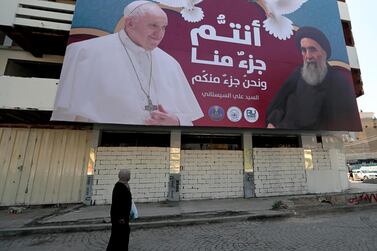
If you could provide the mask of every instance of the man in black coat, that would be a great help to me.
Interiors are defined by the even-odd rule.
[[[303,65],[296,69],[282,86],[274,98],[270,103],[266,113],[266,124],[267,128],[297,129],[308,130],[333,130],[356,131],[362,130],[354,91],[351,84],[339,69],[338,70],[328,64],[327,61],[331,54],[331,47],[329,42],[325,35],[318,29],[311,27],[303,27],[296,33],[296,43],[302,54],[303,60]]]
[[[131,206],[132,202],[132,198],[128,182],[130,179],[130,171],[127,169],[121,169],[118,174],[119,180],[115,185],[113,190],[112,197],[111,211],[110,213],[112,226],[110,239],[107,248],[108,251],[113,250],[119,250],[123,251],[128,250],[129,239],[130,231],[129,222]]]

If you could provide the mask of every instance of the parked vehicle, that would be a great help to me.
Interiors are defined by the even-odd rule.
[[[354,169],[356,170],[352,170],[353,178],[355,180],[362,180],[373,179],[377,179],[377,170],[373,171],[375,170],[361,169]]]
[[[362,165],[360,168],[360,170],[368,171],[372,171],[373,172],[377,171],[377,165]]]

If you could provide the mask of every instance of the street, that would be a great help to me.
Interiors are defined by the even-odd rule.
[[[130,245],[130,250],[227,250],[333,250],[377,250],[377,213],[375,209],[353,212],[339,212],[331,214],[319,215],[262,221],[252,221],[186,226],[136,230],[131,232]],[[111,231],[96,231],[90,232],[66,233],[46,235],[31,235],[14,237],[0,238],[0,250],[20,250],[25,251],[36,250],[40,251],[49,250],[105,250]]]

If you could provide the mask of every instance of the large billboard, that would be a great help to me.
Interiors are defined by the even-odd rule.
[[[197,126],[307,130],[359,131],[361,127],[338,7],[336,0],[182,0],[138,1],[116,0],[77,0],[75,13],[52,117],[53,120],[139,125]]]

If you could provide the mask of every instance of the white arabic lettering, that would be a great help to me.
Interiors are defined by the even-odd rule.
[[[205,24],[197,28],[192,29],[190,33],[191,41],[192,46],[199,46],[199,42],[198,35],[202,38],[207,40],[218,41],[233,43],[247,45],[252,45],[251,32],[251,28],[248,24],[244,26],[245,31],[244,32],[244,39],[240,39],[240,31],[242,27],[241,24],[230,23],[229,25],[233,32],[233,37],[218,36],[216,30],[213,26]],[[260,31],[260,25],[259,20],[253,20],[252,22],[254,37],[253,36],[255,46],[261,46]],[[225,23],[225,19],[219,19],[220,15],[218,16],[218,22]]]
[[[206,70],[203,70],[201,74],[198,74],[192,77],[191,80],[192,85],[194,85],[198,83],[201,83],[206,84],[204,83],[213,84],[223,84],[230,88],[242,86],[244,89],[255,88],[259,88],[263,91],[267,90],[268,86],[267,87],[267,82],[262,80],[259,78],[256,80],[250,79],[246,79],[247,75],[243,75],[244,79],[241,86],[241,80],[238,78],[233,77],[232,75],[228,76],[227,74],[224,74],[220,77],[213,74],[209,73],[208,74]]]
[[[209,60],[205,60],[197,59],[197,48],[193,47],[192,46],[191,62],[194,63],[212,65],[216,65],[228,67],[233,67],[233,59],[229,56],[222,56],[220,60],[219,51],[217,50],[214,51],[214,57],[213,61]]]

